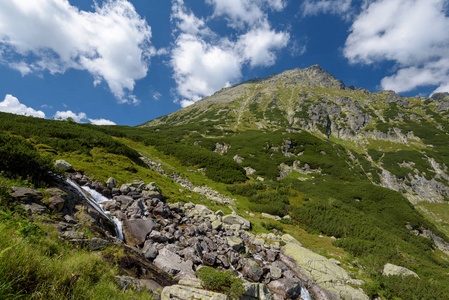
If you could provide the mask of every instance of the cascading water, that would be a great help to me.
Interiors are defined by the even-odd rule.
[[[110,220],[114,223],[117,235],[119,239],[123,240],[123,236],[122,225],[121,221],[116,218],[115,216],[111,218],[110,216],[110,212],[103,209],[102,203],[110,200],[91,188],[85,186],[81,187],[77,184],[69,179],[67,179],[66,182],[76,189],[81,196],[99,213],[106,218]]]

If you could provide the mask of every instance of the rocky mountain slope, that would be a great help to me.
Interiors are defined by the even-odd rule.
[[[120,298],[145,299],[149,289],[156,297],[186,299],[193,297],[226,299],[224,293],[261,299],[308,298],[305,287],[314,299],[448,299],[449,235],[448,118],[449,98],[447,94],[437,94],[429,98],[405,98],[388,91],[375,93],[347,86],[316,65],[234,85],[181,110],[134,128],[123,126],[97,126],[66,121],[45,120],[0,113],[0,259],[0,297],[31,295],[36,298],[107,298],[121,290]],[[22,263],[26,252],[33,253],[32,260]],[[70,184],[53,174],[73,179]],[[16,270],[21,270],[22,277],[14,277]],[[100,206],[107,212],[95,210]]]

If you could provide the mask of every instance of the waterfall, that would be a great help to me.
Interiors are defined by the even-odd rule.
[[[310,295],[310,294],[306,288],[302,285],[301,288],[301,293],[300,297],[304,300],[312,300],[311,296]]]
[[[110,200],[102,195],[96,191],[86,186],[81,187],[77,184],[69,179],[67,179],[66,182],[76,189],[81,196],[99,213],[104,217],[110,220],[114,223],[116,231],[117,237],[123,241],[122,222],[115,217],[110,218],[110,212],[103,209],[101,203]]]

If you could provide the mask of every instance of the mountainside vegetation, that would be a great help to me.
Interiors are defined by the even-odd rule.
[[[370,298],[393,299],[449,299],[449,150],[449,94],[441,93],[428,98],[404,98],[391,91],[372,93],[366,90],[348,87],[318,66],[313,66],[234,85],[181,110],[133,128],[125,126],[97,126],[66,121],[46,120],[0,113],[0,184],[2,189],[0,223],[0,298],[23,298],[32,294],[34,298],[108,298],[116,291],[107,282],[115,270],[93,254],[81,252],[69,258],[69,245],[59,245],[53,233],[46,234],[45,222],[37,220],[31,223],[26,214],[16,207],[5,191],[12,186],[25,186],[43,189],[52,185],[53,174],[64,175],[53,167],[55,159],[65,159],[77,170],[98,181],[105,182],[111,176],[117,179],[119,185],[137,179],[157,182],[169,202],[181,201],[207,204],[210,208],[228,213],[233,209],[252,221],[252,232],[282,232],[291,234],[306,247],[327,257],[338,259],[343,267],[358,279],[364,280],[362,287]],[[213,201],[193,191],[180,189],[173,180],[150,167],[141,159],[142,155],[157,163],[170,175],[180,175],[198,187],[206,185],[236,201],[230,207]],[[382,275],[386,263],[402,266],[417,273],[420,278]],[[279,221],[263,218],[262,212],[281,217],[291,216]],[[85,272],[79,282],[70,283],[72,273]],[[22,268],[21,278],[12,278],[14,268]],[[131,298],[145,296],[138,293],[127,295]]]

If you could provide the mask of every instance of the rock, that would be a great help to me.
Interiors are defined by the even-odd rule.
[[[222,222],[229,225],[239,224],[243,230],[249,230],[251,227],[251,223],[247,220],[233,212],[232,214],[228,215],[222,217]]]
[[[127,206],[128,205],[134,201],[132,197],[131,196],[127,196],[122,195],[118,196],[114,196],[114,198],[113,199],[118,202],[123,206]]]
[[[403,276],[413,276],[417,278],[419,278],[419,276],[414,272],[404,267],[399,266],[388,263],[384,266],[383,273],[383,275],[390,276],[394,275]]]
[[[171,285],[173,286],[168,286],[163,289],[161,296],[161,300],[170,300],[174,299],[185,300],[189,299],[202,300],[228,300],[228,297],[224,294],[217,293],[196,288],[180,285]]]
[[[270,279],[272,280],[276,280],[281,278],[282,276],[282,269],[279,268],[275,266],[271,265],[270,268]]]
[[[126,193],[130,192],[130,187],[126,184],[122,184],[120,187],[120,192],[123,194],[128,194]]]
[[[273,215],[266,213],[262,213],[261,215],[262,217],[267,218],[278,221],[282,220],[282,218],[278,216]]]
[[[175,279],[196,278],[193,271],[193,265],[192,261],[184,262],[179,255],[170,251],[164,247],[163,249],[159,251],[159,254],[153,262],[156,266],[162,270],[175,276]]]
[[[83,232],[81,232],[70,230],[72,231],[66,231],[60,234],[59,236],[60,238],[69,240],[74,239],[84,239],[84,235],[85,236]]]
[[[158,251],[154,244],[150,241],[146,241],[143,249],[142,252],[147,259],[152,260],[156,258],[158,254]]]
[[[236,251],[239,251],[243,246],[244,248],[244,243],[243,243],[242,239],[236,236],[230,236],[226,237],[228,244],[228,245]]]
[[[111,177],[106,181],[106,185],[110,190],[111,188],[111,190],[115,188],[117,183],[115,179],[116,178]]]
[[[158,291],[162,290],[162,286],[156,282],[152,280],[144,279],[138,279],[128,276],[116,276],[114,277],[115,279],[117,284],[120,288],[120,289],[124,291],[130,289],[134,290],[138,292],[144,289],[148,290],[152,292],[155,299],[157,300],[161,299]]]
[[[44,206],[40,204],[36,203],[25,203],[20,205],[24,210],[30,214],[38,214],[40,215],[48,212],[47,208]]]
[[[203,216],[214,214],[212,210],[210,210],[207,206],[203,205],[201,205],[197,204],[196,206],[195,204],[195,210],[201,215],[199,216],[205,217]]]
[[[245,259],[244,261],[244,265],[243,270],[242,272],[245,277],[247,277],[256,282],[258,282],[263,274],[262,270],[256,262],[250,259]]]
[[[123,228],[123,232],[126,243],[130,246],[135,246],[142,245],[145,241],[147,234],[151,233],[151,232],[155,226],[154,220],[150,219],[132,219],[128,220],[124,220],[122,224]]]
[[[64,160],[60,159],[58,160],[56,160],[54,166],[59,169],[61,169],[65,171],[68,171],[73,169],[71,164]]]
[[[312,284],[316,284],[319,288],[311,292],[330,294],[337,299],[369,299],[362,289],[357,289],[345,284],[350,278],[350,277],[347,271],[330,261],[326,258],[307,249],[302,247],[296,242],[289,242],[282,249],[282,253],[280,257],[283,263],[288,266],[291,270],[295,271],[298,276],[300,275],[308,279]],[[284,239],[285,235],[281,237]],[[318,296],[314,298],[321,298]]]
[[[87,247],[92,251],[101,251],[105,249],[109,244],[110,243],[106,240],[99,238],[93,238],[87,242]]]
[[[183,285],[184,286],[197,288],[201,289],[202,287],[202,281],[200,279],[196,278],[191,278],[187,279],[181,279],[178,283],[179,285]]]
[[[167,241],[168,241],[168,239],[165,235],[158,231],[154,230],[150,232],[149,239],[155,242],[163,243]]]
[[[30,188],[16,187],[11,187],[12,191],[11,196],[16,199],[22,201],[40,201],[43,197],[43,193],[38,190]]]
[[[211,223],[212,229],[216,230],[220,230],[222,227],[222,223],[223,225],[222,221],[221,221],[218,219],[217,219]]]
[[[228,258],[224,255],[218,255],[217,258],[219,261],[223,266],[223,267],[228,268],[230,267],[230,264]]]
[[[164,198],[164,197],[160,192],[156,191],[153,191],[149,190],[151,191],[143,191],[142,194],[144,197],[151,198],[155,198],[161,200],[165,199]]]
[[[272,292],[276,293],[283,296],[286,299],[294,299],[298,298],[301,294],[301,281],[297,279],[294,279],[284,278],[279,280],[271,281],[268,285],[268,286]]]
[[[210,253],[205,253],[203,256],[203,261],[205,265],[210,266],[214,266],[216,264],[217,260],[217,254],[213,252],[208,252]]]
[[[282,234],[281,240],[286,243],[294,243],[300,246],[301,246],[303,245],[292,236],[289,234],[284,234],[283,236]]]
[[[268,288],[265,284],[257,283],[244,282],[243,287],[244,285],[244,289],[243,296],[251,297],[252,298],[262,300],[272,300],[272,296],[269,289]]]

